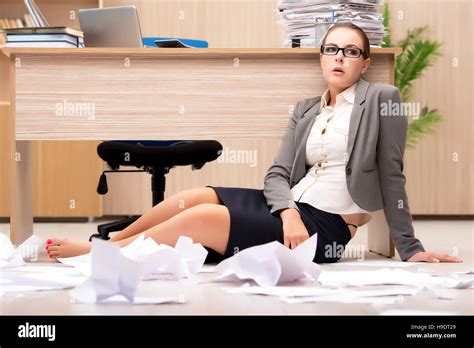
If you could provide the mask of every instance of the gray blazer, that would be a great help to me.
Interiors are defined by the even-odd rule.
[[[425,251],[421,243],[415,236],[405,188],[406,179],[403,173],[403,158],[407,133],[408,121],[406,116],[382,116],[380,110],[384,102],[387,107],[401,103],[400,93],[396,87],[386,84],[366,82],[361,77],[355,91],[355,99],[349,126],[346,172],[348,190],[354,202],[362,208],[371,212],[383,209],[390,231],[391,237],[402,260],[406,260],[416,252]],[[271,213],[277,217],[282,209],[293,208],[298,209],[294,201],[290,190],[306,173],[309,168],[306,164],[306,143],[316,116],[319,111],[321,96],[299,101],[295,106],[293,115],[290,119],[280,147],[273,164],[268,170],[264,180],[264,195]]]

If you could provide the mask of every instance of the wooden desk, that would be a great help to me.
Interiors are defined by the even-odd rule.
[[[11,240],[18,244],[32,234],[31,173],[31,141],[50,140],[173,139],[281,139],[294,105],[298,100],[322,94],[326,88],[319,62],[319,49],[300,48],[256,49],[106,49],[99,48],[67,49],[2,48],[3,53],[9,57],[10,103],[9,111],[12,136],[11,148],[22,157],[18,162],[12,153],[12,187]],[[398,48],[373,49],[371,68],[363,78],[373,82],[394,83],[394,56],[402,50]],[[369,249],[393,257],[393,250],[383,212],[379,210],[369,224]]]

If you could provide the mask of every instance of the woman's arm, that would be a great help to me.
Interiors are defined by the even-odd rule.
[[[300,112],[301,102],[298,102],[294,108],[293,114],[288,123],[286,131],[283,137],[282,142],[273,164],[268,170],[264,180],[264,187],[263,192],[272,215],[279,215],[283,209],[291,208],[299,210],[292,198],[290,186],[290,180],[291,172],[296,153],[295,130],[297,122],[300,116]]]
[[[438,254],[426,252],[420,241],[415,236],[405,186],[406,179],[403,173],[403,159],[406,141],[408,125],[407,116],[402,112],[398,115],[394,113],[379,116],[379,137],[377,145],[377,161],[379,173],[379,180],[383,198],[385,216],[390,229],[392,239],[402,260],[407,261],[423,261],[434,262],[438,259],[442,261],[456,261],[457,259],[445,254]],[[399,110],[403,110],[401,97],[398,89],[388,85],[381,92],[379,102],[382,109],[384,102],[386,107],[395,105]]]

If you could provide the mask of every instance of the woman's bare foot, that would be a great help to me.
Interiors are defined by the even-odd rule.
[[[48,239],[46,246],[46,250],[50,258],[60,258],[71,257],[86,254],[90,252],[91,248],[90,242],[77,241],[65,238],[54,238],[52,239]]]

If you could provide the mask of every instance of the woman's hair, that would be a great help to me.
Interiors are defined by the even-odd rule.
[[[363,53],[362,53],[365,58],[369,58],[370,56],[370,45],[369,40],[365,32],[358,26],[350,22],[340,22],[332,25],[328,30],[324,36],[322,43],[324,45],[326,41],[327,36],[333,31],[340,28],[346,28],[351,29],[357,31],[363,42]]]

